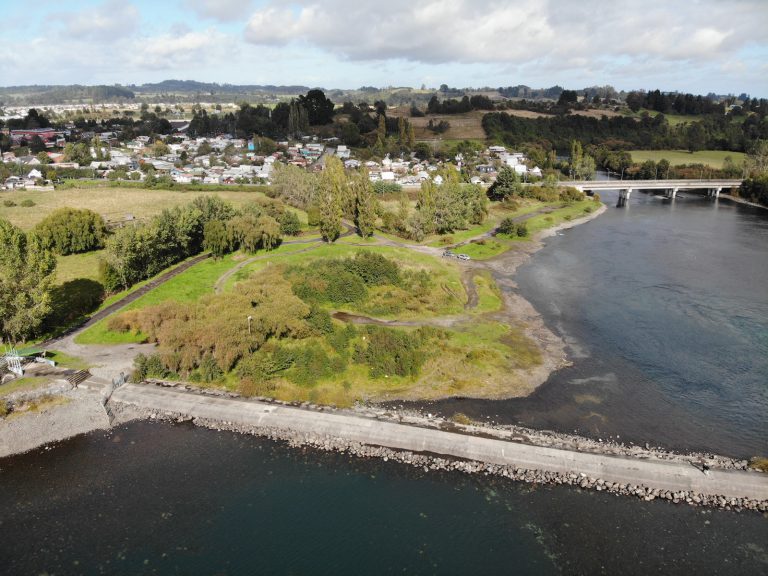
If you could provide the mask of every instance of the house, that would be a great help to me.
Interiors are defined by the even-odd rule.
[[[336,150],[336,154],[341,160],[348,159],[350,156],[350,150],[344,145],[339,145]]]
[[[35,180],[43,177],[42,173],[38,170],[36,169],[32,169],[27,176],[28,181],[29,180]]]

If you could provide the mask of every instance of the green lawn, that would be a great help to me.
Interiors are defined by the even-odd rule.
[[[502,253],[509,249],[510,245],[508,240],[500,238],[488,238],[468,243],[455,248],[454,252],[468,255],[475,260],[486,260]]]
[[[745,153],[716,150],[708,150],[692,153],[682,150],[634,150],[630,152],[633,162],[640,163],[649,160],[656,162],[662,159],[668,160],[672,166],[688,164],[704,164],[718,169],[722,168],[726,157],[730,156],[734,162],[738,165],[744,161],[746,157]]]
[[[99,281],[99,259],[104,255],[104,249],[81,254],[74,254],[66,256],[61,256],[57,257],[56,283],[59,284],[78,279],[87,279]]]
[[[22,377],[8,382],[4,384],[0,385],[0,398],[4,397],[15,392],[27,392],[45,386],[51,382],[50,378],[42,377]]]
[[[526,223],[530,236],[511,239],[513,241],[525,241],[529,240],[531,236],[540,231],[560,224],[563,222],[578,218],[586,215],[590,212],[599,208],[600,204],[591,199],[587,199],[555,209],[553,212],[546,214],[541,214],[534,216],[526,221]]]

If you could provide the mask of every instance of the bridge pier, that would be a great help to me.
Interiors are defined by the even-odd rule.
[[[617,207],[621,207],[625,206],[628,201],[630,197],[632,192],[632,188],[628,188],[626,189],[622,189],[619,193],[619,197]]]
[[[712,197],[713,198],[718,199],[720,194],[722,190],[722,188],[711,188],[713,189],[708,189],[707,193],[708,197]]]
[[[669,188],[671,189],[667,189],[665,194],[667,198],[673,199],[673,201],[676,197],[676,195],[679,190],[679,188]]]

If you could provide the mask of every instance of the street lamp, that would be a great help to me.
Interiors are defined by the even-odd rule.
[[[251,323],[253,318],[250,314],[248,317],[247,315],[248,326],[248,330],[250,336],[251,333]]]

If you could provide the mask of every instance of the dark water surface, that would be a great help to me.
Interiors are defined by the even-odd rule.
[[[673,202],[635,191],[627,208],[615,208],[616,193],[602,194],[609,210],[597,219],[546,240],[546,245],[516,275],[520,293],[542,313],[548,326],[566,339],[574,365],[556,373],[529,398],[501,402],[451,401],[437,403],[434,408],[449,414],[456,411],[534,427],[579,432],[597,437],[618,436],[625,440],[680,449],[696,449],[743,457],[768,453],[768,211],[686,193]]]
[[[704,510],[662,502],[647,503],[600,493],[561,487],[544,487],[449,473],[426,473],[403,465],[289,448],[266,440],[180,425],[136,422],[108,434],[96,433],[66,441],[54,448],[0,460],[0,564],[2,574],[317,574],[340,575],[381,574],[759,574],[768,572],[768,522],[758,514]]]

